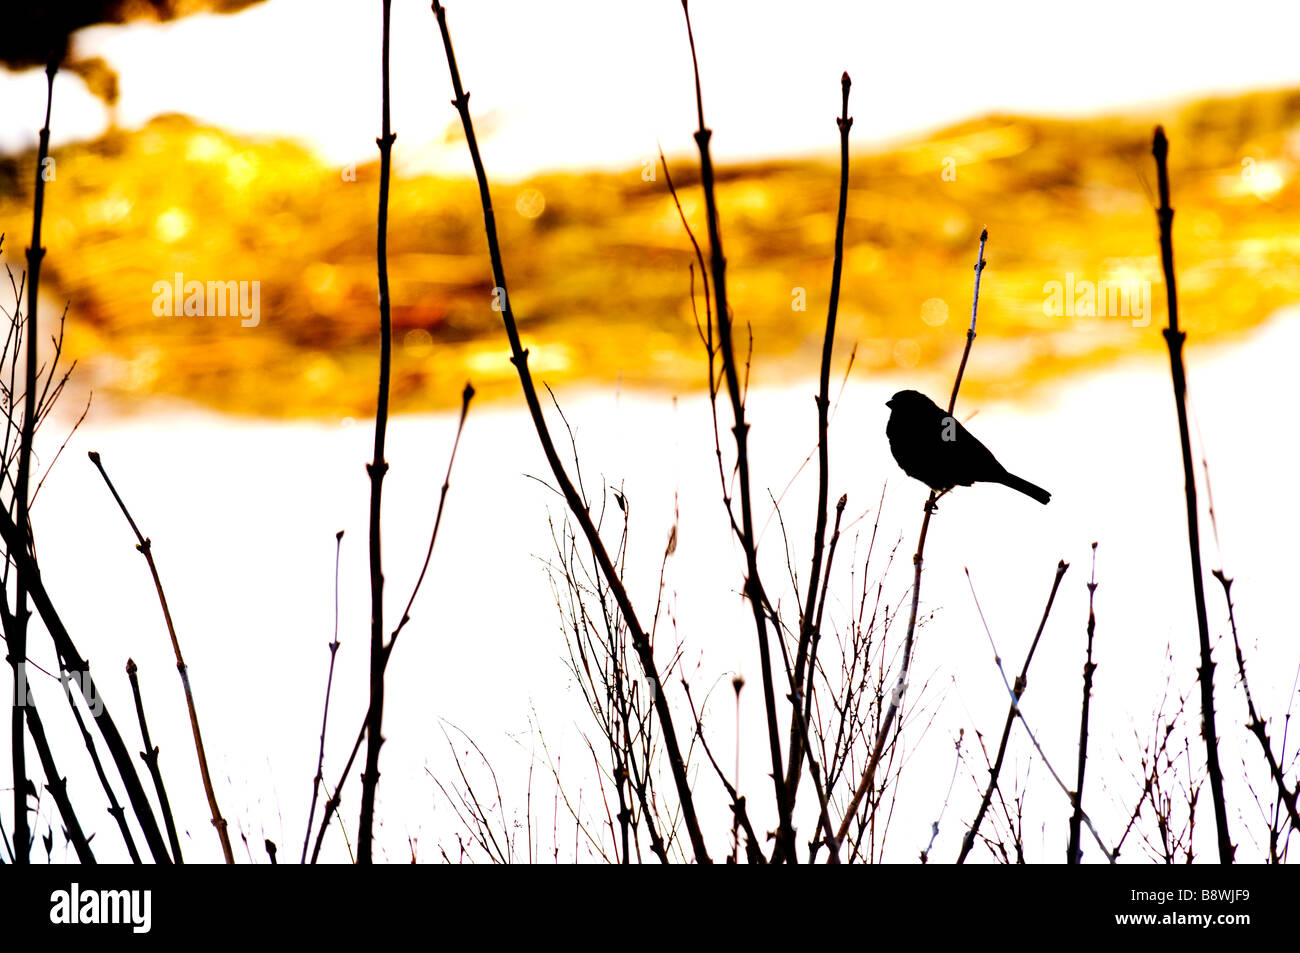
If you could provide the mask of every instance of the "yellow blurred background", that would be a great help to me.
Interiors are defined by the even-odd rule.
[[[71,302],[68,353],[82,362],[82,382],[118,408],[154,394],[181,397],[227,412],[324,418],[367,415],[373,410],[377,323],[374,241],[378,163],[338,168],[289,141],[245,138],[172,115],[53,151],[55,177],[47,186],[43,291],[53,306]],[[1163,345],[1158,335],[1137,333],[1128,315],[1044,314],[1048,282],[1152,282],[1157,324],[1165,314],[1154,222],[1149,141],[1153,115],[1134,114],[1070,122],[995,115],[852,159],[838,347],[865,371],[951,365],[962,344],[978,233],[986,225],[991,233],[981,306],[985,374],[966,383],[972,395],[1021,397],[1048,378]],[[550,382],[580,380],[676,390],[702,388],[705,364],[690,300],[690,248],[660,169],[646,162],[623,171],[538,175],[493,189],[509,279],[535,371]],[[1163,116],[1171,136],[1177,258],[1184,325],[1199,343],[1249,330],[1300,297],[1300,235],[1292,228],[1300,197],[1300,89],[1200,101]],[[488,397],[516,388],[493,298],[477,194],[472,181],[413,174],[395,181],[391,198],[390,257],[395,345],[394,408],[407,411],[452,406],[467,377]],[[737,328],[752,327],[756,362],[769,382],[814,370],[824,325],[839,175],[830,161],[790,160],[725,166],[719,192]],[[242,327],[238,318],[154,314],[154,284],[180,273],[188,280],[258,281],[261,315],[256,327]],[[5,255],[18,269],[30,214],[34,151],[0,159]],[[705,229],[693,156],[669,160],[686,212],[701,239]]]
[[[787,558],[806,566],[816,438],[812,383],[822,346],[839,184],[835,124],[841,68],[854,75],[851,185],[833,387],[852,358],[856,376],[831,422],[832,496],[851,495],[828,620],[847,624],[869,532],[902,555],[881,591],[901,599],[925,488],[899,473],[884,437],[885,399],[904,385],[947,394],[965,337],[978,235],[989,228],[978,332],[959,405],[1006,464],[1053,491],[1046,509],[989,486],[949,497],[926,556],[924,671],[939,718],[910,752],[936,793],[950,783],[952,738],[1000,722],[1006,710],[962,570],[972,568],[991,624],[1009,657],[1040,621],[1039,592],[1060,557],[1073,564],[1035,680],[1035,716],[1049,746],[1072,745],[1092,540],[1100,540],[1096,771],[1120,792],[1097,812],[1108,831],[1122,830],[1132,805],[1124,761],[1164,689],[1190,694],[1196,678],[1180,463],[1169,390],[1150,139],[1156,121],[1170,132],[1177,268],[1198,454],[1214,466],[1216,521],[1204,521],[1206,562],[1241,578],[1239,612],[1263,708],[1284,713],[1295,693],[1287,541],[1300,534],[1300,513],[1261,491],[1261,475],[1292,472],[1292,442],[1259,437],[1260,406],[1286,406],[1300,315],[1300,87],[1290,6],[1249,3],[1177,17],[1132,2],[950,6],[764,3],[695,5],[736,333],[753,337],[753,452],[765,578],[781,585]],[[92,388],[95,408],[68,444],[35,513],[46,569],[72,629],[97,636],[96,660],[135,658],[144,673],[175,670],[150,583],[85,451],[100,451],[167,564],[169,593],[210,722],[204,725],[230,815],[283,844],[299,836],[314,759],[328,633],[332,630],[335,532],[342,527],[340,710],[359,720],[369,699],[361,637],[370,624],[365,499],[379,357],[375,260],[378,2],[268,0],[235,15],[86,30],[72,46],[121,73],[120,100],[86,105],[105,73],[58,74],[44,226],[42,341],[68,302],[66,355],[80,361],[58,425],[40,435],[49,462]],[[635,503],[626,574],[638,607],[667,599],[702,686],[757,669],[751,627],[735,588],[746,570],[719,504],[703,353],[691,304],[691,251],[654,154],[661,137],[689,222],[704,240],[687,50],[678,4],[454,3],[449,15],[482,137],[515,309],[536,376],[557,386],[586,473]],[[395,670],[385,776],[390,857],[415,851],[396,818],[433,837],[448,826],[430,807],[426,766],[447,756],[432,717],[468,726],[522,778],[526,726],[544,722],[557,746],[576,743],[544,560],[561,504],[531,475],[546,474],[493,303],[483,225],[427,4],[398,2],[394,43],[396,151],[388,236],[394,335],[392,474],[385,487],[385,562],[394,602],[419,571],[465,379],[478,389],[429,579]],[[44,76],[0,74],[0,228],[5,262],[18,275],[29,231]],[[156,284],[183,280],[258,283],[259,318],[155,314]],[[1052,287],[1105,283],[1151,291],[1144,315],[1052,312]],[[940,804],[910,793],[899,808],[904,830],[927,833]],[[207,832],[206,805],[194,784],[175,796],[182,823]],[[763,752],[746,752],[747,789],[763,811]],[[1241,761],[1244,714],[1225,708],[1227,751]],[[189,750],[180,716],[158,728],[166,751]],[[1241,709],[1220,642],[1220,698]],[[116,711],[132,705],[120,678],[108,684]],[[1066,811],[1036,804],[1057,825]],[[717,831],[731,820],[717,799]]]

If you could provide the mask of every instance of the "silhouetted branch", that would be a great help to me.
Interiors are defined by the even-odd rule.
[[[127,790],[128,797],[154,859],[160,863],[170,862],[159,828],[131,758],[102,697],[96,690],[89,665],[79,654],[52,602],[42,580],[38,565],[27,547],[30,536],[21,531],[8,512],[0,506],[0,536],[10,557],[25,575],[27,582],[26,589],[54,644],[62,670],[73,676],[88,705],[93,705],[92,713]],[[10,654],[15,650],[10,642]]]
[[[76,705],[75,700],[65,678],[63,682],[64,692],[86,748],[89,754],[97,776],[109,801],[108,811],[118,825],[132,862],[136,864],[141,863],[141,858],[125,818],[125,810],[118,801],[116,795],[106,774],[93,739]]]
[[[1169,352],[1185,479],[1186,507],[1193,591],[1197,620],[1201,662],[1198,671],[1201,683],[1202,729],[1207,751],[1207,768],[1214,811],[1220,863],[1233,863],[1235,849],[1229,833],[1218,748],[1213,693],[1213,670],[1203,583],[1199,536],[1197,499],[1186,404],[1186,380],[1182,354],[1186,333],[1179,329],[1177,295],[1173,257],[1172,226],[1174,211],[1170,205],[1170,190],[1167,166],[1168,144],[1163,128],[1158,126],[1153,137],[1153,153],[1157,168],[1160,205],[1157,211],[1160,233],[1161,258],[1166,287],[1169,326],[1163,332]]]
[[[760,668],[779,824],[774,859],[796,862],[792,816],[793,805],[785,783],[765,608],[767,601],[759,575],[757,560],[757,540],[754,527],[748,449],[749,425],[746,421],[740,371],[734,350],[733,319],[727,300],[726,261],[722,245],[710,147],[711,131],[705,125],[702,101],[702,90],[687,0],[682,0],[693,62],[698,121],[698,128],[694,136],[701,159],[701,186],[705,200],[714,298],[714,311],[718,325],[718,344],[734,420],[732,431],[737,450],[736,467],[740,493],[741,529],[739,539],[746,558],[745,595],[751,607],[758,642]],[[745,379],[747,388],[749,362],[747,358]]]
[[[27,314],[24,407],[18,450],[18,462],[13,501],[15,511],[14,522],[21,536],[16,541],[24,554],[33,552],[29,514],[29,490],[33,444],[37,418],[37,359],[39,284],[41,264],[45,251],[41,244],[45,183],[45,163],[49,150],[53,82],[59,63],[52,56],[46,66],[47,100],[45,122],[40,132],[35,181],[31,243],[27,249]],[[30,838],[26,801],[28,786],[26,770],[23,704],[27,697],[26,673],[28,610],[29,562],[20,558],[17,567],[17,587],[15,607],[7,636],[9,660],[14,672],[14,688],[11,718],[11,742],[13,777],[15,862],[20,866],[28,863]]]
[[[435,0],[433,7],[441,35],[455,95],[452,101],[460,116],[478,183],[495,289],[499,292],[502,321],[510,344],[512,357],[539,441],[560,491],[582,531],[628,625],[633,644],[654,696],[654,701],[685,824],[697,862],[708,862],[709,858],[696,813],[686,768],[654,657],[650,640],[637,618],[635,610],[591,517],[558,456],[528,366],[528,351],[522,346],[507,285],[488,183],[468,107],[468,95],[463,89],[446,20],[446,10]]]
[[[66,835],[76,851],[80,861],[85,864],[95,864],[96,860],[74,810],[67,792],[66,778],[59,774],[35,702],[29,697],[24,707],[28,731],[31,736],[46,778],[46,787],[51,792],[59,811]]]
[[[815,521],[812,562],[794,662],[792,690],[796,698],[804,694],[806,681],[811,695],[812,689],[810,654],[811,644],[816,637],[820,613],[816,611],[826,529],[829,492],[829,463],[828,432],[830,375],[844,255],[844,236],[847,213],[849,170],[849,133],[854,119],[847,114],[851,80],[846,71],[842,76],[842,115],[836,120],[840,135],[840,188],[831,283],[820,370],[820,389],[816,399],[818,419],[818,499]],[[802,737],[806,730],[806,714],[801,713],[796,701],[790,730],[789,761],[786,778],[788,796],[792,802],[796,798],[803,756]],[[805,721],[803,732],[799,728],[796,721]],[[832,857],[838,858],[837,851],[832,850]]]
[[[129,657],[126,668],[132,691],[144,749],[140,754],[151,776],[157,794],[162,815],[172,852],[172,858],[176,864],[183,864],[183,858],[170,804],[160,770],[160,750],[151,741],[143,705],[136,664]]]
[[[1214,570],[1213,574],[1223,587],[1233,639],[1236,659],[1244,693],[1247,701],[1250,720],[1247,726],[1257,739],[1262,749],[1269,767],[1270,774],[1277,787],[1280,800],[1285,805],[1293,828],[1300,832],[1300,813],[1297,808],[1297,801],[1300,797],[1300,783],[1295,790],[1288,789],[1284,775],[1272,750],[1265,723],[1258,714],[1249,689],[1242,650],[1239,641],[1231,595],[1232,579],[1227,578],[1221,570]]]
[[[381,506],[382,484],[388,465],[384,457],[391,373],[391,321],[387,261],[387,227],[392,148],[395,138],[391,130],[389,68],[391,0],[382,0],[381,106],[382,112],[382,132],[377,142],[381,157],[378,209],[377,246],[380,328],[380,361],[373,458],[367,469],[371,486],[369,512],[369,557],[371,604],[370,671],[370,696],[366,729],[368,741],[365,767],[362,774],[362,790],[357,849],[359,864],[369,864],[372,860],[374,803],[379,779],[379,753],[383,743],[382,726],[386,654],[383,642],[383,584],[381,530]]]

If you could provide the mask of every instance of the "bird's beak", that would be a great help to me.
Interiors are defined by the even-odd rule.
[[[885,402],[885,406],[893,408],[893,401],[892,399],[890,400]]]

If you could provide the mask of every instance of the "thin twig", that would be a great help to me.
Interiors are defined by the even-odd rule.
[[[336,532],[336,558],[334,584],[334,631],[333,640],[328,645],[330,656],[322,720],[317,771],[313,780],[313,791],[310,806],[309,815],[300,863],[305,863],[320,789],[323,782],[323,764],[330,697],[337,653],[340,643],[338,635],[339,621],[339,567],[341,555],[341,541],[344,534],[343,529]]]
[[[1019,702],[1027,688],[1027,674],[1041,636],[1043,632],[1061,581],[1069,566],[1061,559],[1056,569],[1053,582],[1040,624],[1026,656],[1012,693],[1012,702],[1009,708],[995,761],[990,769],[990,774],[980,807],[973,822],[964,837],[957,863],[963,864],[974,845],[981,823],[990,804],[993,792],[997,789],[1000,772],[1004,761],[1011,729],[1018,710]],[[970,577],[967,569],[968,582]]]
[[[1248,706],[1249,721],[1247,727],[1256,737],[1263,751],[1273,779],[1277,787],[1281,802],[1285,805],[1293,828],[1300,832],[1300,814],[1297,803],[1300,798],[1300,783],[1294,791],[1287,787],[1284,775],[1272,750],[1265,723],[1258,714],[1249,689],[1242,650],[1239,641],[1231,592],[1232,579],[1226,577],[1222,570],[1215,569],[1213,574],[1223,587],[1228,611],[1238,669]]]
[[[994,659],[1005,687],[1011,699],[1012,707],[1053,780],[1071,802],[1075,801],[1071,793],[1050,761],[1020,708],[1018,695],[1015,688],[1008,682],[1005,670],[990,629],[984,618],[974,587],[967,569],[967,579],[976,608],[994,654]],[[1110,864],[1115,862],[1114,852],[1108,849],[1086,812],[1080,811],[1082,819]]]
[[[812,562],[794,662],[792,690],[796,698],[806,691],[811,695],[813,681],[809,674],[812,666],[807,664],[819,621],[815,616],[828,513],[829,491],[829,464],[828,431],[830,374],[844,257],[844,236],[847,213],[849,170],[849,133],[854,119],[847,114],[851,81],[847,71],[842,76],[842,115],[836,120],[840,136],[840,186],[831,283],[820,370],[820,389],[816,399],[818,420],[818,501],[815,516]],[[791,802],[796,798],[803,756],[802,735],[795,720],[807,721],[796,702],[791,722],[786,783]]]
[[[1097,586],[1095,579],[1095,568],[1097,542],[1092,543],[1092,574],[1088,584],[1089,602],[1089,612],[1087,626],[1087,652],[1083,675],[1083,695],[1081,710],[1078,763],[1076,787],[1073,793],[1074,807],[1070,822],[1070,838],[1067,850],[1067,864],[1077,864],[1081,862],[1082,854],[1080,847],[1080,826],[1083,814],[1082,804],[1089,733],[1090,704],[1094,674],[1097,667],[1093,660],[1093,648],[1095,628],[1094,597]]]
[[[824,840],[830,851],[830,864],[840,864],[839,845],[829,815],[828,795],[822,781],[822,773],[812,749],[811,735],[804,715],[803,698],[793,690],[788,697],[796,722],[796,726],[801,742],[806,747],[810,773],[818,800],[819,813],[818,820],[824,833]],[[794,678],[791,661],[781,629],[780,619],[775,609],[771,609],[773,626],[778,632],[777,644],[781,651],[782,659],[788,683],[794,685]],[[810,847],[810,859],[816,856],[816,841]]]
[[[137,540],[137,548],[144,556],[150,570],[173,647],[177,668],[184,689],[193,736],[203,784],[210,809],[212,822],[218,833],[226,864],[234,864],[234,858],[225,820],[220,811],[211,779],[188,673],[152,551],[151,539],[144,536],[131,516],[125,504],[105,470],[99,452],[92,451],[87,455],[97,468],[128,522]]]
[[[916,551],[913,558],[914,570],[910,616],[904,643],[902,662],[898,678],[890,695],[889,705],[876,737],[872,751],[859,783],[844,814],[837,836],[841,841],[845,836],[862,800],[873,786],[877,769],[908,684],[918,616],[925,542],[932,514],[938,497],[935,492],[931,491],[924,506],[924,513]],[[977,314],[980,280],[985,264],[984,253],[989,234],[985,227],[981,232],[975,272],[975,281],[970,324],[963,353],[948,408],[948,415],[953,414],[960,384],[976,332]]]
[[[390,636],[385,655],[391,654],[393,644],[402,630],[410,620],[410,611],[426,576],[433,552],[450,486],[450,477],[471,401],[476,392],[471,383],[467,382],[462,390],[462,403],[456,432],[444,480],[440,488],[440,495],[430,540],[423,563],[416,582],[396,628]]]
[[[930,852],[939,833],[941,820],[948,807],[958,770],[962,760],[961,748],[964,737],[964,728],[961,728],[954,744],[955,749],[954,768],[947,791],[938,816],[931,826],[931,835],[926,847],[920,853],[920,862],[927,865]]]
[[[466,420],[470,401],[474,395],[474,388],[467,382],[462,393],[462,406],[445,477],[440,491],[439,500],[424,564],[398,625],[390,635],[383,652],[382,663],[385,669],[390,659],[398,637],[409,620],[409,614],[426,572],[435,545],[449,490],[451,473]],[[326,803],[322,820],[313,849],[311,863],[316,863],[328,826],[340,803],[342,790],[365,737],[370,723],[369,708],[359,730],[353,748],[331,796]]]
[[[745,797],[740,795],[712,754],[703,731],[702,719],[695,706],[690,691],[689,684],[683,679],[682,684],[695,724],[696,735],[699,739],[707,757],[712,765],[730,800],[735,822],[746,833],[746,856],[750,863],[759,865],[766,864],[767,860],[759,846],[760,842],[747,813]],[[739,682],[743,687],[743,678]]]

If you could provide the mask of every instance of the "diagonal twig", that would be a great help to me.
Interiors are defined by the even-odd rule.
[[[125,504],[105,470],[99,452],[92,451],[87,454],[100,473],[137,539],[137,548],[145,558],[149,567],[173,647],[177,668],[184,690],[201,775],[211,814],[211,820],[218,833],[226,864],[234,864],[234,859],[226,822],[220,811],[211,779],[186,663],[184,659],[153,554],[151,540],[143,535],[130,514]]]
[[[1043,632],[1061,581],[1069,565],[1062,560],[1058,562],[1052,586],[1038,629],[1027,653],[1019,675],[1012,690],[1012,701],[1008,711],[996,757],[990,769],[990,776],[981,803],[974,820],[964,837],[957,863],[963,864],[974,845],[981,824],[990,805],[993,792],[997,789],[999,776],[1005,757],[1011,729],[1018,710],[1019,702],[1027,687],[1028,670]],[[969,569],[967,575],[969,581]]]
[[[697,862],[709,862],[708,852],[697,816],[686,768],[648,635],[638,619],[631,601],[594,523],[565,468],[554,445],[528,365],[528,352],[522,344],[508,291],[489,187],[468,105],[469,97],[462,85],[446,20],[446,8],[434,0],[433,9],[441,36],[455,96],[452,102],[459,114],[478,183],[495,289],[499,294],[500,312],[511,350],[511,360],[517,371],[528,408],[544,454],[566,503],[580,527],[627,623],[632,641],[651,691],[685,824]]]

